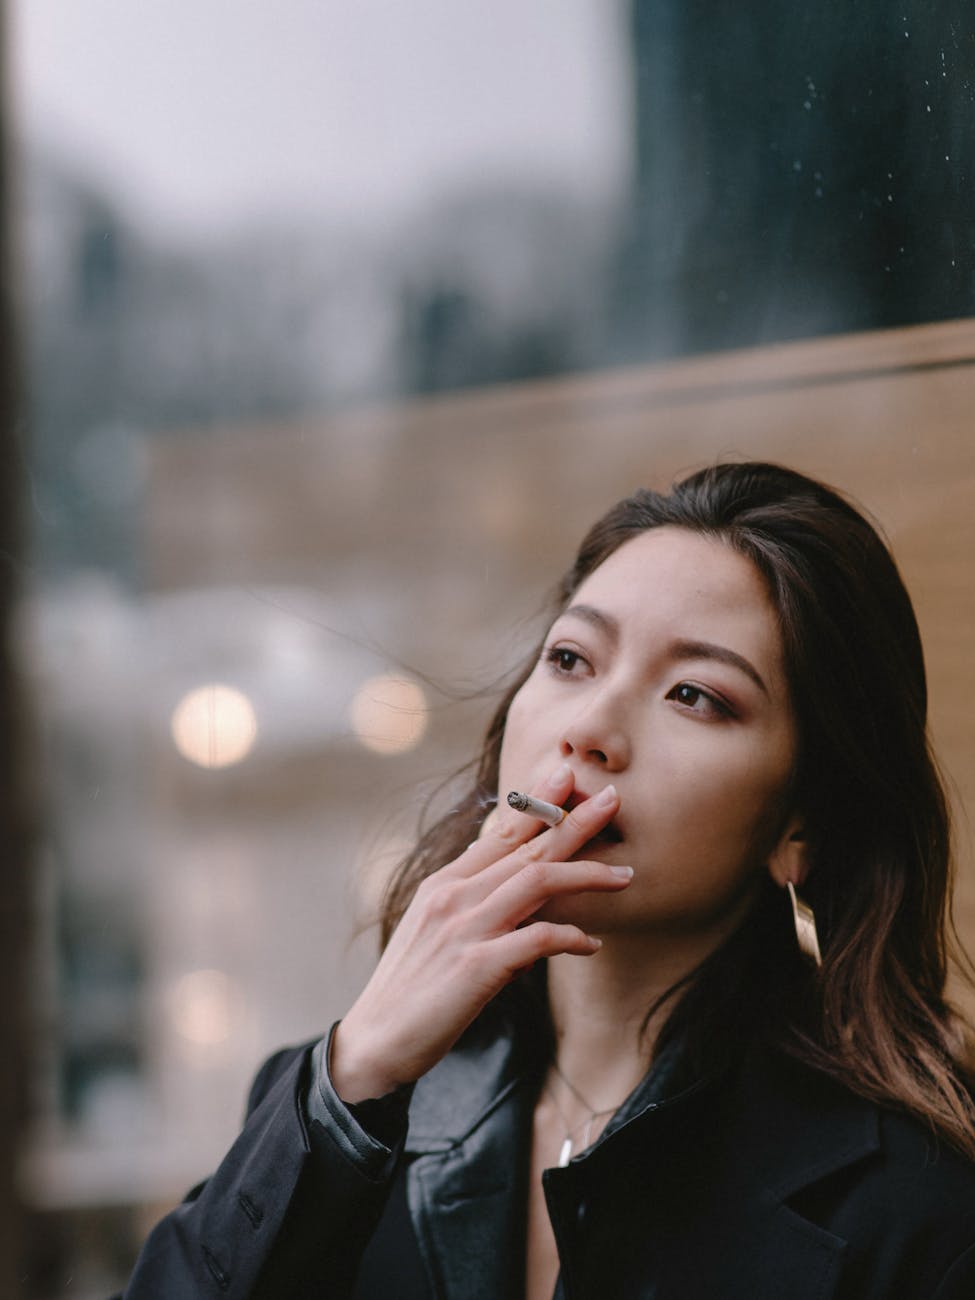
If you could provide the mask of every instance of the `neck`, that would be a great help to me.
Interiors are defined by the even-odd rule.
[[[563,954],[548,961],[548,998],[556,1039],[555,1054],[560,1070],[596,1108],[619,1104],[639,1081],[652,1063],[657,1035],[676,1003],[670,998],[648,1019],[648,1012],[663,995],[702,961],[710,949],[697,942],[652,939],[642,934],[606,936],[601,950],[593,957],[579,958]]]

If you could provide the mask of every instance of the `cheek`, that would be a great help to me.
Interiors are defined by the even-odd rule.
[[[743,784],[741,799],[743,819],[751,829],[750,847],[757,860],[766,861],[779,839],[793,808],[794,774],[796,747],[792,727],[774,733],[761,751],[761,760],[756,759]]]
[[[525,723],[526,714],[530,712],[531,694],[531,686],[530,681],[521,688],[512,701],[507,715],[503,740],[503,744],[511,744],[516,740]]]
[[[777,769],[756,771],[752,780],[731,794],[727,812],[731,831],[740,846],[742,862],[762,870],[766,868],[773,850],[780,838],[787,814],[789,780]]]
[[[785,816],[790,767],[788,751],[778,752],[778,746],[772,746],[774,755],[718,753],[714,762],[704,764],[689,757],[673,764],[672,797],[662,811],[664,823],[674,841],[682,842],[695,861],[712,863],[719,870],[734,863],[758,865],[764,862],[776,843]]]
[[[512,703],[507,717],[499,755],[499,795],[511,787],[518,773],[523,771],[525,763],[524,740],[526,732],[523,723],[523,710],[521,703],[523,692],[520,692]]]
[[[520,775],[520,779],[524,779],[524,766],[526,762],[531,763],[534,751],[543,747],[545,742],[544,729],[541,720],[550,715],[550,711],[539,706],[539,693],[533,677],[517,693],[509,708],[500,753],[501,771]]]

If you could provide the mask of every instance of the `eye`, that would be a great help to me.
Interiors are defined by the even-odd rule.
[[[730,707],[716,696],[700,687],[688,682],[680,682],[668,693],[667,698],[673,700],[685,709],[706,718],[725,718],[733,716]]]
[[[578,675],[577,670],[580,665],[584,666],[588,663],[579,652],[568,647],[555,645],[547,648],[544,653],[544,658],[546,662],[557,675]]]

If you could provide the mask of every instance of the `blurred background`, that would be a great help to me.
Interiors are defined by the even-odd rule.
[[[319,1034],[353,999],[375,956],[374,912],[387,872],[410,842],[427,799],[445,808],[506,673],[537,635],[544,598],[587,525],[618,496],[723,456],[777,458],[850,490],[886,527],[918,605],[932,682],[932,726],[952,784],[959,829],[958,926],[975,949],[975,898],[969,818],[975,803],[975,713],[968,680],[975,653],[975,20],[962,0],[877,6],[756,0],[743,12],[693,0],[359,0],[166,0],[8,0],[4,7],[4,224],[2,542],[5,890],[2,907],[3,1049],[0,1295],[99,1297],[124,1281],[147,1227],[213,1166],[236,1132],[250,1076],[270,1049]]]

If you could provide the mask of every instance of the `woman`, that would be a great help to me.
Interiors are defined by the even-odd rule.
[[[325,1042],[274,1056],[257,1077],[243,1134],[213,1177],[158,1227],[146,1245],[126,1296],[154,1296],[587,1297],[971,1300],[975,1292],[975,1120],[959,1025],[944,1001],[950,869],[946,801],[925,740],[926,687],[913,610],[892,560],[871,526],[832,490],[778,466],[722,465],[684,479],[668,497],[642,491],[614,507],[590,532],[557,594],[556,615],[543,643],[496,711],[469,794],[426,834],[395,877],[386,903],[383,956],[365,990]],[[568,812],[555,827],[501,804],[485,818],[499,792],[525,791]]]

